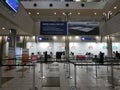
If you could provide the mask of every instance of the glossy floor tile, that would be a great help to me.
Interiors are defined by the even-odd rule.
[[[31,88],[33,88],[34,83],[36,88],[37,87],[38,90],[120,90],[120,66],[114,66],[113,73],[112,75],[111,66],[90,66],[77,66],[76,69],[76,85],[75,83],[75,76],[74,65],[72,64],[70,64],[70,73],[69,70],[69,65],[68,65],[65,63],[60,63],[54,62],[56,63],[44,64],[43,63],[42,69],[39,63],[36,63],[35,69],[35,73],[33,73],[34,71],[33,67],[31,67],[25,66],[22,70],[22,67],[17,67],[14,69],[7,71],[4,70],[4,67],[2,67],[2,89],[0,90],[28,90]],[[7,79],[4,78],[6,77]],[[33,79],[35,78],[35,80]],[[35,77],[34,76],[35,74]],[[76,89],[75,87],[76,86]]]

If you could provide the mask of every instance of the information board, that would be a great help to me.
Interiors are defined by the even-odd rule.
[[[40,35],[67,35],[67,22],[63,22],[53,21],[42,21],[40,24]]]
[[[86,21],[84,22],[68,22],[68,27],[69,35],[99,35],[99,22],[93,22],[95,21],[91,22],[93,21],[87,21],[89,22]]]

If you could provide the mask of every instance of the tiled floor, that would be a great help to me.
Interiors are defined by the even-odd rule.
[[[114,77],[112,80],[111,73],[111,67],[108,67],[108,70],[107,67],[108,66],[101,66],[97,67],[97,78],[96,75],[96,71],[95,66],[77,66],[77,90],[120,90],[120,66],[115,66],[114,69]],[[47,77],[41,79],[41,75],[42,75],[40,71],[40,64],[38,63],[36,64],[35,71],[35,85],[38,89],[39,90],[76,90],[74,86],[75,86],[75,84],[74,77],[75,79],[74,72],[74,68],[73,64],[70,65],[71,69],[70,76],[72,76],[72,79],[68,78],[69,73],[67,72],[67,68],[65,64],[64,63],[60,63],[54,62],[56,63],[47,64],[43,64],[43,76]],[[8,71],[4,71],[2,67],[2,77],[10,77],[9,80],[3,80],[2,78],[2,82],[4,81],[4,83],[2,85],[2,89],[0,89],[1,90],[28,90],[33,87],[33,70],[32,66],[29,70],[29,67],[24,67],[24,69],[20,69],[23,67],[21,67],[20,66],[15,69]],[[115,89],[110,88],[114,85]],[[22,72],[23,70],[23,74]],[[113,82],[114,80],[114,84]]]

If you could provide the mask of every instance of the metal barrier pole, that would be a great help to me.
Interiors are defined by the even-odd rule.
[[[111,64],[111,78],[112,82],[111,80],[112,84],[112,88],[116,88],[114,86],[114,76],[113,65],[113,61]]]
[[[86,68],[87,74],[88,72],[88,60],[87,63]]]
[[[35,62],[33,62],[33,84],[32,89],[28,89],[31,90],[38,90],[38,89],[35,85]]]
[[[45,78],[44,73],[43,62],[41,62],[41,79],[44,79]]]
[[[39,63],[40,65],[40,69],[39,73],[41,73],[41,62]]]
[[[33,63],[33,90],[35,90],[35,63]]]
[[[75,64],[74,67],[74,77],[75,89],[77,89],[77,77],[76,74],[77,76],[76,66]]]
[[[21,78],[22,78],[26,77],[24,75],[24,66],[22,66],[22,74]]]
[[[107,66],[107,73],[108,71],[108,64]],[[108,58],[107,60],[107,65],[108,63]]]
[[[96,78],[97,80],[97,64],[95,63],[96,75],[95,79]]]
[[[0,90],[2,90],[2,70],[0,65]]]
[[[63,69],[65,69],[65,61],[64,64]]]
[[[66,72],[68,72],[68,62],[66,62]]]
[[[70,73],[70,63],[68,64],[69,66],[68,77],[66,77],[72,79],[72,77]]]

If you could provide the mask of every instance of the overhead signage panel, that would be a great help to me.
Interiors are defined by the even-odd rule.
[[[69,35],[99,35],[99,23],[97,22],[68,22],[68,27]]]
[[[67,35],[67,22],[63,22],[53,21],[42,21],[40,24],[40,28],[41,26],[40,31],[40,35]]]

